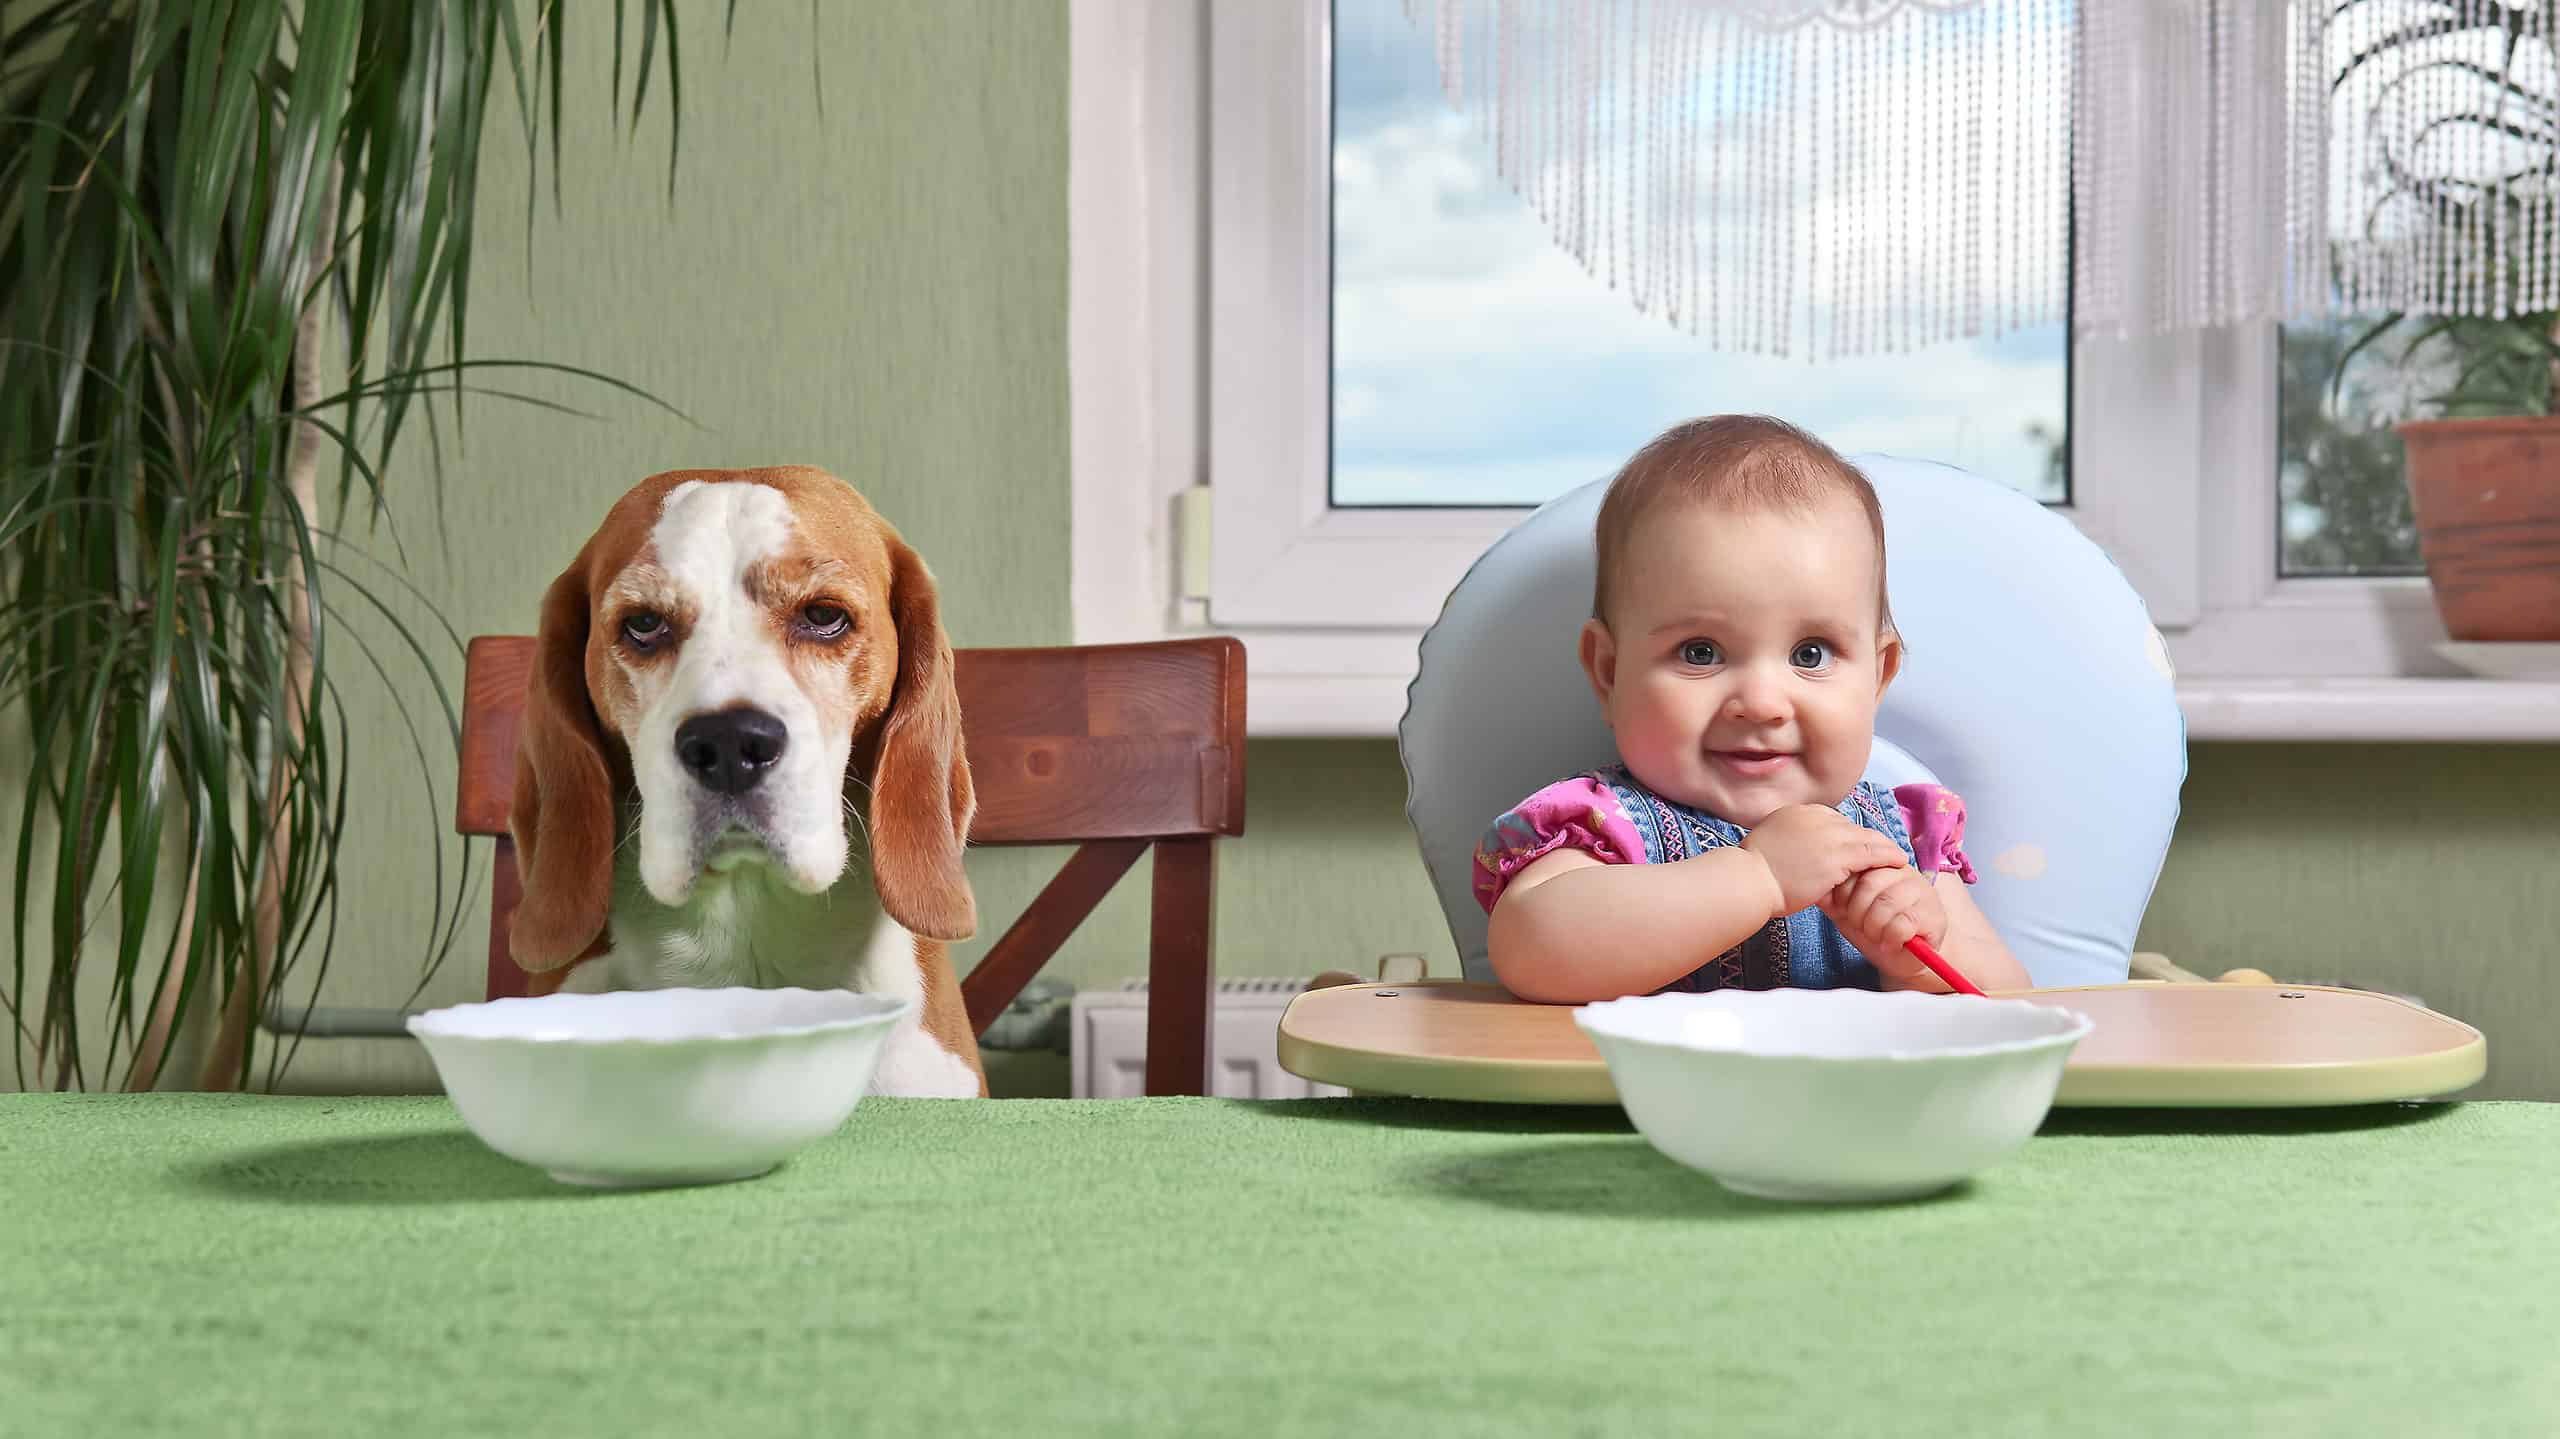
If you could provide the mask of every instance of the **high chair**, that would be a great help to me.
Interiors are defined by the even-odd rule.
[[[1854,459],[1875,485],[1885,516],[1890,605],[1905,645],[1902,670],[1883,698],[1868,778],[1887,786],[1925,780],[1953,789],[1968,805],[1965,847],[1980,875],[1972,894],[2039,987],[2126,981],[2137,930],[2172,835],[2185,768],[2185,735],[2165,645],[2132,587],[2103,551],[2063,517],[2007,487],[1944,465],[1865,454]],[[1409,782],[1408,813],[1466,978],[1491,982],[1484,913],[1470,892],[1470,860],[1489,822],[1543,785],[1613,761],[1612,740],[1576,658],[1576,633],[1590,613],[1595,566],[1593,524],[1608,483],[1601,479],[1546,504],[1494,545],[1463,577],[1425,637],[1398,740]]]
[[[1968,805],[1965,847],[1979,875],[1972,894],[2047,1001],[2085,1013],[2095,1028],[2074,1050],[2052,1102],[2072,1106],[2290,1107],[2392,1102],[2454,1094],[2486,1074],[2485,1037],[2467,1024],[2385,995],[2295,983],[2212,983],[2132,946],[2172,834],[2185,767],[2185,733],[2165,646],[2131,587],[2098,547],[2063,518],[2011,490],[1946,466],[1861,455],[1885,512],[1891,607],[1906,646],[1902,671],[1883,697],[1868,778],[1887,786],[1926,780],[1952,788]],[[1520,1002],[1491,981],[1484,913],[1471,894],[1471,858],[1489,822],[1543,785],[1613,761],[1612,740],[1576,658],[1576,633],[1589,613],[1594,572],[1593,525],[1606,485],[1596,481],[1547,504],[1493,546],[1460,582],[1424,639],[1399,738],[1409,782],[1408,811],[1466,979],[1340,984],[1300,994],[1280,1019],[1278,1059],[1291,1073],[1358,1092],[1485,1102],[1610,1105],[1619,1099],[1611,1073],[1567,1006]]]

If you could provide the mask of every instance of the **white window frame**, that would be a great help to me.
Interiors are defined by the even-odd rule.
[[[1329,504],[1330,5],[1321,0],[1075,0],[1071,10],[1069,227],[1073,637],[1079,644],[1216,632],[1243,638],[1251,658],[1247,727],[1260,735],[1389,735],[1400,717],[1418,638],[1465,567],[1525,509],[1332,509]],[[2422,579],[2285,580],[2276,576],[2276,337],[2270,324],[2144,340],[2080,340],[2075,350],[2073,520],[2117,558],[2167,636],[2192,734],[2201,738],[2560,739],[2560,687],[2465,680],[2431,648],[2445,637]]]

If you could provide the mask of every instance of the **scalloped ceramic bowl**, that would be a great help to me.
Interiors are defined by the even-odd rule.
[[[1574,1018],[1602,1054],[1629,1118],[1658,1150],[1737,1192],[1769,1199],[1844,1202],[1908,1199],[1946,1189],[2017,1150],[2043,1123],[2072,1049],[2094,1026],[2078,1012],[2024,1000],[1846,990],[1784,990],[1657,994],[1583,1006]]]
[[[407,1027],[423,1042],[466,1125],[493,1149],[577,1186],[636,1187],[713,1183],[755,1177],[844,1123],[868,1088],[890,1032],[913,1008],[912,1002],[839,990],[723,988],[562,994],[457,1005],[412,1016]]]

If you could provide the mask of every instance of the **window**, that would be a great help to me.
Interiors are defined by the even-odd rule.
[[[1192,3],[1078,6],[1073,24],[1070,180],[1076,638],[1092,642],[1212,629],[1244,636],[1253,656],[1250,723],[1257,734],[1392,734],[1419,636],[1464,568],[1534,503],[1607,472],[1665,422],[1702,411],[1761,408],[1800,419],[1845,449],[1901,450],[1960,462],[2054,504],[2117,559],[2170,639],[2195,734],[2370,736],[2543,733],[2530,724],[2470,725],[2441,717],[2481,703],[2477,688],[2364,690],[2339,681],[2453,674],[2417,563],[2390,423],[2407,412],[2396,344],[2371,346],[2332,394],[2327,375],[2361,325],[2283,332],[2271,324],[2121,341],[2032,332],[1850,362],[1738,357],[1713,351],[1585,277],[1466,148],[1480,142],[1435,86],[1427,38],[1398,0],[1342,0],[1336,5]],[[1556,333],[1589,377],[1559,381]]]
[[[1333,0],[1331,195],[1331,502],[1334,507],[1534,505],[1606,473],[1667,425],[1707,411],[1779,413],[1848,452],[1903,452],[1957,464],[2053,503],[2067,503],[2070,349],[2062,326],[1823,363],[1727,350],[1631,305],[1627,292],[1583,271],[1557,247],[1532,209],[1496,175],[1486,138],[1444,96],[1428,30],[1408,18],[1404,0]],[[2068,197],[2056,192],[2050,233],[2062,237]]]
[[[2349,358],[2349,349],[2372,328],[2372,318],[2349,317],[2318,328],[2284,330],[2280,362],[2279,571],[2285,578],[2420,574],[2415,522],[2393,422],[2419,414],[2422,396],[2442,366],[2440,346],[2432,362],[2410,367],[2399,361],[2412,329],[2403,323]]]

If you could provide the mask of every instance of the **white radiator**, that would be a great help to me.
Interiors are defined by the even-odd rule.
[[[1280,1068],[1276,1058],[1277,1023],[1290,1000],[1309,985],[1307,978],[1266,977],[1219,979],[1212,998],[1211,1093],[1224,1098],[1273,1099],[1339,1096],[1348,1092],[1337,1086],[1312,1083]],[[1147,983],[1133,978],[1116,990],[1079,991],[1071,1004],[1071,1095],[1076,1098],[1126,1098],[1144,1095]]]

